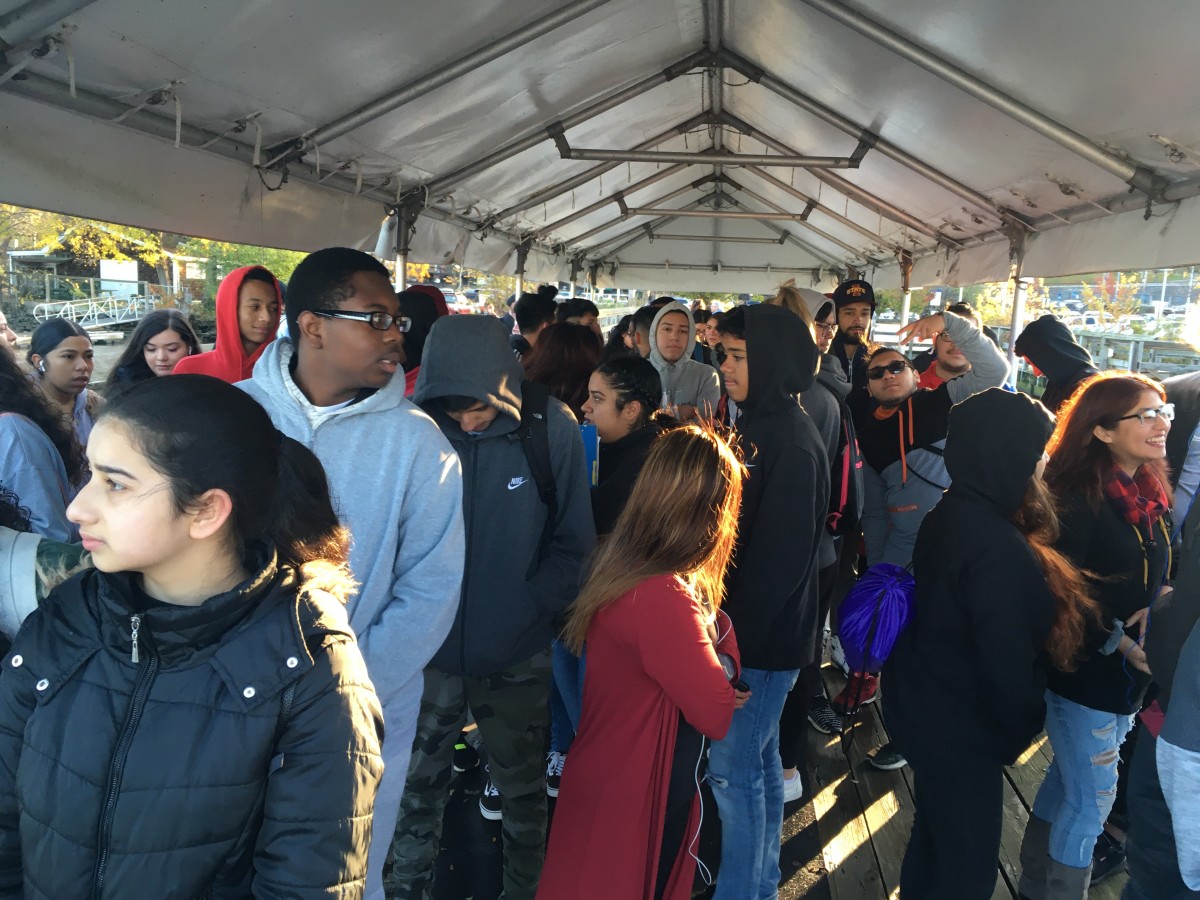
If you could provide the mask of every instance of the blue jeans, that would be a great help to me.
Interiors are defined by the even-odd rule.
[[[796,682],[800,670],[772,671],[742,669],[741,677],[753,693],[744,707],[735,712],[727,737],[711,745],[707,778],[716,801],[722,826],[721,858],[714,900],[775,900],[780,879],[779,859],[783,809],[783,780],[779,746],[779,720],[789,691]]]
[[[550,697],[551,725],[551,749],[566,754],[569,750],[579,723],[581,711],[584,668],[584,657],[576,658],[562,641],[555,639],[552,645],[552,677]]]
[[[1047,691],[1046,696],[1047,711],[1045,728],[1053,751],[1053,760],[1035,799],[1032,815],[1051,824],[1050,855],[1057,862],[1073,868],[1085,868],[1091,865],[1093,847],[1112,808],[1116,796],[1119,748],[1133,725],[1134,715],[1100,711],[1078,704]]]

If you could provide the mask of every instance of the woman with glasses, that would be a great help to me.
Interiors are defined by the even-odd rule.
[[[213,350],[181,358],[174,367],[173,374],[206,374],[231,383],[250,379],[255,364],[268,344],[276,338],[283,302],[281,285],[271,272],[260,266],[248,266],[233,270],[224,278],[218,288],[216,302],[216,342]]]
[[[1056,546],[1076,567],[1088,571],[1103,625],[1089,630],[1076,671],[1050,671],[1046,726],[1054,757],[1035,802],[1022,845],[1021,893],[1032,898],[1081,898],[1087,895],[1095,844],[1116,797],[1118,754],[1151,679],[1141,641],[1147,610],[1164,585],[1171,567],[1169,512],[1172,500],[1165,460],[1165,445],[1174,411],[1160,385],[1144,376],[1105,372],[1086,380],[1062,408],[1050,444],[1046,480],[1058,499],[1061,534]]]

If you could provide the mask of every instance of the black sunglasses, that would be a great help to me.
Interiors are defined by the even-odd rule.
[[[867,373],[869,380],[878,380],[882,378],[884,374],[899,375],[906,369],[911,368],[911,364],[902,360],[895,360],[885,365],[875,366],[868,369]]]
[[[324,309],[320,310],[312,310],[313,314],[325,318],[341,319],[366,322],[374,329],[380,331],[387,331],[395,324],[401,333],[407,333],[411,326],[411,319],[404,316],[393,316],[388,313],[333,309]]]

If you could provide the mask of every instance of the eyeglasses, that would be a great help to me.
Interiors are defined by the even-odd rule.
[[[1144,425],[1148,425],[1160,418],[1169,423],[1173,421],[1175,416],[1175,405],[1171,403],[1167,403],[1157,409],[1153,408],[1142,410],[1136,413],[1116,418],[1115,422],[1131,419],[1137,419]]]
[[[341,319],[366,322],[374,329],[380,331],[388,331],[394,324],[401,333],[407,333],[411,326],[411,319],[404,316],[393,316],[387,313],[334,309],[325,309],[321,310],[312,310],[313,314],[324,318]]]
[[[730,352],[725,350],[721,344],[717,344],[712,351],[715,359],[716,359],[719,366],[724,364],[726,359],[730,357]],[[733,358],[736,364],[744,361],[745,357],[739,358],[734,356]]]
[[[902,360],[895,360],[885,365],[875,366],[868,369],[867,373],[869,380],[879,380],[886,374],[897,375],[901,374],[905,369],[911,368],[911,364]]]
[[[814,328],[820,330],[826,334],[831,335],[836,331],[837,327],[835,324],[824,323],[820,322],[814,322]]]

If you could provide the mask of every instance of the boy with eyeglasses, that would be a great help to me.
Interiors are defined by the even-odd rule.
[[[458,458],[434,421],[405,398],[405,378],[395,377],[403,361],[403,332],[409,327],[384,266],[368,254],[348,248],[330,248],[308,255],[293,272],[285,302],[289,336],[268,344],[250,380],[238,384],[264,407],[279,430],[310,448],[322,462],[339,517],[354,535],[349,567],[360,587],[346,608],[383,709],[387,728],[383,751],[385,772],[376,800],[365,897],[383,899],[382,872],[399,812],[424,683],[423,669],[448,633],[458,607],[464,557],[461,471]]]
[[[883,562],[908,566],[921,522],[951,484],[943,459],[950,407],[977,392],[1002,385],[1010,374],[1007,360],[970,318],[948,312],[931,315],[902,327],[896,336],[901,343],[929,339],[944,332],[969,362],[969,370],[933,389],[919,388],[919,376],[909,359],[898,350],[878,346],[866,361],[867,390],[874,402],[870,411],[857,411],[855,423],[863,460],[864,506],[861,521],[869,566]],[[854,702],[869,703],[876,699],[878,684],[875,674],[854,673],[832,707],[844,713]],[[869,760],[879,769],[898,769],[906,764],[901,754],[888,744]]]

